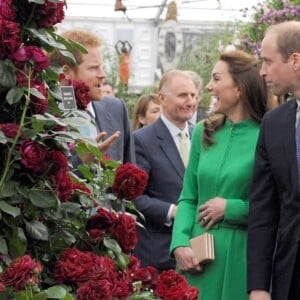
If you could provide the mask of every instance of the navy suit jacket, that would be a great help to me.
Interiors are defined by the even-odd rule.
[[[272,300],[287,300],[294,268],[300,268],[294,265],[299,248],[300,234],[300,202],[299,177],[297,165],[295,134],[296,114],[296,100],[290,100],[284,104],[266,114],[261,125],[261,131],[257,147],[252,190],[250,196],[250,205],[248,227],[248,290],[261,289],[272,290]]]
[[[143,266],[151,265],[160,270],[175,268],[175,260],[171,258],[169,252],[172,230],[172,226],[165,226],[166,218],[171,204],[176,204],[182,188],[183,177],[185,172],[185,168],[178,150],[169,131],[160,118],[157,121],[134,132],[134,136],[136,152],[136,159],[137,165],[146,171],[149,175],[149,180],[144,195],[140,196],[134,201],[138,210],[145,216],[145,229],[138,227],[138,242],[134,252],[137,257],[141,260]]]

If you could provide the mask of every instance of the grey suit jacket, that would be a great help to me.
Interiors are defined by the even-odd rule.
[[[128,162],[135,163],[135,153],[134,144],[130,121],[128,112],[127,108],[122,100],[117,98],[111,97],[105,97],[99,101],[94,101],[92,102],[96,117],[95,118],[99,131],[107,131],[107,138],[117,131],[121,131],[120,137],[116,140],[107,154],[113,159],[117,161],[124,163]]]
[[[109,97],[105,97],[99,101],[93,101],[92,103],[95,113],[95,119],[98,132],[103,131],[107,131],[107,138],[117,131],[121,131],[120,137],[115,141],[110,149],[107,154],[110,157],[114,160],[124,163],[128,162],[135,163],[135,153],[133,137],[129,118],[128,111],[123,101],[117,98]],[[82,163],[80,159],[76,153],[72,153],[71,163],[74,169],[75,168]],[[76,172],[79,176],[81,175],[77,172]]]
[[[160,270],[175,268],[175,260],[169,256],[169,248],[171,239],[172,225],[166,226],[166,219],[171,203],[176,204],[181,191],[185,169],[180,155],[169,131],[161,119],[159,118],[156,122],[140,129],[134,132],[134,136],[136,151],[136,159],[137,165],[146,171],[149,175],[149,180],[144,195],[137,198],[134,202],[137,208],[145,216],[145,229],[138,227],[138,243],[133,253],[142,261],[143,266],[151,265]]]

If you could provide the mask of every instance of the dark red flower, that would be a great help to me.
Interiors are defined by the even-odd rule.
[[[144,191],[147,185],[148,178],[148,174],[146,172],[135,165],[130,163],[126,163],[118,167],[116,171],[115,179],[113,184],[112,189],[119,199],[125,199],[132,200],[143,194]]]
[[[55,174],[57,171],[62,170],[68,170],[68,160],[64,152],[56,149],[51,149],[48,153],[47,157],[49,162],[50,168],[49,174]]]
[[[55,188],[57,195],[61,202],[68,202],[74,190],[74,187],[72,179],[67,170],[60,170],[51,176],[52,180],[55,186]]]
[[[0,15],[7,20],[10,21],[15,19],[16,15],[15,11],[12,8],[12,0],[7,0],[5,1],[1,1],[0,4]]]
[[[129,283],[123,280],[115,280],[113,283],[113,287],[112,294],[115,300],[116,299],[124,300],[128,299],[129,294],[130,296],[131,290],[129,286]]]
[[[130,253],[134,248],[137,242],[137,234],[136,223],[134,219],[131,215],[124,213],[120,213],[117,220],[112,226],[110,230],[113,235],[114,235],[122,249],[125,253]]]
[[[11,55],[12,60],[15,62],[16,66],[20,69],[28,69],[25,67],[27,64],[31,64],[36,72],[40,72],[45,69],[49,66],[49,60],[47,56],[43,51],[41,48],[34,46],[23,46],[19,48]]]
[[[179,274],[174,270],[167,270],[169,271],[164,271],[158,276],[156,284],[155,293],[156,295],[165,300],[184,300],[189,299],[184,297],[184,295],[189,288],[190,288],[184,276],[183,276]]]
[[[133,281],[142,281],[143,283],[143,287],[146,288],[150,288],[155,285],[158,276],[158,272],[154,267],[150,266],[146,266],[148,267],[141,268],[136,270],[133,274]]]
[[[91,101],[92,100],[89,95],[90,88],[82,81],[71,80],[73,81],[71,83],[74,88],[74,91],[76,100],[77,108],[81,110],[85,110],[87,107],[87,106]]]
[[[39,27],[45,28],[49,28],[56,24],[61,22],[64,18],[64,1],[53,2],[47,1],[43,5],[39,5],[37,8],[36,15],[38,16],[37,21]]]
[[[91,280],[81,285],[77,290],[76,299],[79,300],[97,300],[102,299],[109,300],[113,300],[114,298],[112,293],[114,289],[113,285],[107,280]]]
[[[91,237],[96,241],[98,242],[103,240],[104,236],[105,236],[105,232],[104,230],[96,229],[90,229],[88,232]]]
[[[114,261],[107,257],[98,256],[93,253],[89,252],[83,252],[75,248],[70,248],[61,253],[60,257],[55,266],[54,275],[57,281],[63,283],[73,283],[79,285],[92,279],[95,280],[107,280],[112,283],[116,278],[117,275]]]
[[[0,276],[0,281],[6,286],[11,286],[16,290],[20,290],[24,288],[27,284],[33,285],[39,283],[39,276],[42,270],[41,264],[37,262],[27,255],[19,257],[12,261],[12,262],[4,272]]]
[[[104,230],[108,231],[117,220],[115,213],[109,211],[103,208],[98,208],[96,214],[92,216],[91,217],[88,221],[87,227],[88,231],[90,229],[97,229]]]
[[[47,99],[48,95],[44,82],[39,84],[33,83],[32,86],[32,88],[34,88],[45,98],[41,98],[37,97],[31,95],[31,100],[33,108],[34,113],[39,114],[43,114],[48,110],[49,104]]]
[[[47,149],[42,145],[34,141],[30,140],[27,139],[22,142],[20,149],[21,161],[22,165],[29,169],[31,169],[36,172],[41,172],[45,170],[47,166],[47,162],[45,161],[47,153]]]
[[[20,126],[16,123],[7,123],[5,124],[0,124],[0,130],[3,131],[4,135],[9,138],[15,138],[17,134],[19,127]]]

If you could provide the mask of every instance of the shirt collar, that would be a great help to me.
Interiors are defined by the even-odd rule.
[[[180,129],[170,121],[161,113],[161,118],[163,122],[166,126],[170,132],[173,138],[178,136],[178,135],[182,130]],[[187,137],[189,137],[189,132],[188,123],[187,121],[184,129],[183,129],[186,133]]]

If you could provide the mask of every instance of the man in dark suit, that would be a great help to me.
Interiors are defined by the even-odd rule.
[[[91,117],[95,121],[95,125],[91,123],[87,131],[89,136],[96,140],[99,150],[103,152],[113,159],[123,163],[128,162],[135,162],[134,143],[127,109],[123,101],[119,99],[110,97],[103,97],[102,85],[106,76],[103,70],[103,62],[101,50],[102,41],[99,37],[92,33],[81,30],[72,29],[61,34],[64,38],[72,40],[86,47],[87,53],[82,53],[76,48],[72,48],[72,53],[77,61],[75,62],[64,56],[59,51],[55,51],[49,55],[50,61],[57,64],[62,67],[67,80],[75,80],[84,82],[89,88],[89,95],[92,100],[87,107],[87,111]],[[71,162],[74,168],[80,164],[93,159],[90,154],[79,158],[75,153],[72,157]]]
[[[290,100],[267,113],[263,119],[260,136],[258,141],[252,189],[250,200],[250,208],[248,224],[248,289],[250,293],[250,300],[295,300],[300,299],[300,249],[299,245],[300,237],[300,174],[297,165],[300,165],[300,126],[299,122],[300,112],[300,22],[292,21],[272,26],[267,30],[262,43],[262,55],[263,61],[261,72],[272,92],[278,96],[292,93],[296,99]]]
[[[138,210],[142,213],[145,219],[144,224],[144,228],[138,226],[138,243],[133,253],[142,261],[143,266],[151,265],[155,267],[160,271],[175,268],[175,260],[170,258],[169,251],[172,229],[172,224],[176,214],[177,208],[177,201],[182,188],[182,183],[185,170],[184,159],[184,150],[180,146],[180,131],[184,132],[185,137],[190,137],[191,133],[189,129],[188,122],[192,115],[196,104],[195,93],[196,95],[195,87],[192,80],[188,75],[181,71],[174,70],[164,74],[160,82],[159,89],[159,97],[161,105],[161,116],[157,121],[134,132],[134,136],[136,151],[136,158],[137,164],[149,174],[149,180],[144,194],[134,201]],[[186,146],[189,147],[189,138]]]

